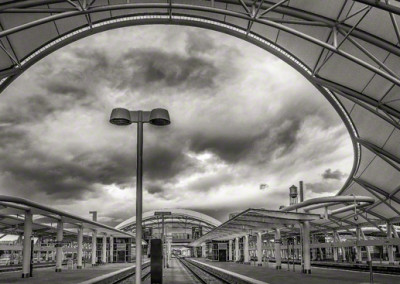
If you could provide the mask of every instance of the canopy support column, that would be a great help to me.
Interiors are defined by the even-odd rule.
[[[235,260],[237,263],[240,259],[239,241],[239,239],[240,238],[236,237],[235,242]]]
[[[171,261],[172,247],[172,235],[168,235],[166,238],[167,246],[167,254],[166,265],[168,269],[171,265],[170,266]]]
[[[23,250],[23,269],[22,278],[27,278],[31,276],[30,274],[31,258],[31,246],[32,226],[32,215],[31,211],[25,211],[24,231]]]
[[[334,261],[337,262],[338,262],[338,247],[334,247],[333,249],[333,253]],[[333,234],[333,239],[334,243],[338,242],[338,240],[336,236],[336,231],[334,231]]]
[[[244,264],[250,264],[249,257],[249,236],[247,233],[244,237]]]
[[[229,257],[228,260],[231,261],[233,260],[232,245],[232,240],[229,240],[228,250],[229,248],[228,257]]]
[[[276,229],[275,232],[275,238],[274,242],[275,246],[275,255],[276,265],[276,269],[281,269],[281,240],[280,229]]]
[[[55,272],[61,272],[62,270],[62,266],[63,254],[62,250],[63,232],[63,222],[62,220],[58,220],[57,225],[57,234],[56,253],[56,267]]]
[[[113,263],[113,259],[114,245],[114,239],[111,235],[109,238],[110,246],[109,256],[110,256],[109,262],[112,263]]]
[[[304,249],[303,253],[304,255],[304,269],[303,273],[307,274],[311,274],[311,270],[310,251],[310,225],[309,221],[304,221],[303,232],[303,245]]]
[[[389,264],[394,264],[394,254],[393,245],[388,245],[387,249],[388,253]],[[388,221],[387,224],[387,238],[390,239],[392,238],[392,227],[390,223]]]
[[[357,246],[357,262],[362,262],[362,248],[361,246]],[[356,231],[357,242],[360,241],[361,237],[361,229],[362,228],[358,227],[357,226]]]
[[[82,269],[82,262],[83,244],[83,227],[79,227],[78,230],[77,243],[77,269]]]
[[[91,260],[92,266],[95,266],[96,264],[96,253],[97,247],[96,249],[97,245],[97,234],[96,230],[93,230],[92,235],[92,253]]]
[[[258,232],[257,237],[257,264],[258,266],[262,266],[263,253],[262,242],[262,233],[260,232]]]
[[[102,253],[101,260],[102,264],[106,264],[107,262],[107,237],[105,234],[102,239]]]

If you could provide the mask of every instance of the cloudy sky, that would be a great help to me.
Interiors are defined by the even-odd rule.
[[[134,126],[118,127],[108,123],[109,115],[113,107],[149,110],[156,107],[168,108],[173,123],[167,127],[145,126],[144,141],[144,210],[163,208],[186,208],[203,212],[223,221],[227,219],[229,213],[252,207],[275,209],[288,202],[288,188],[302,179],[306,183],[306,198],[337,193],[351,171],[353,156],[350,138],[341,120],[327,101],[309,82],[279,59],[261,49],[243,41],[220,33],[194,28],[167,26],[144,26],[114,30],[86,38],[59,50],[33,66],[4,91],[0,100],[0,183],[2,194],[24,197],[88,217],[88,211],[97,210],[101,221],[114,225],[135,214],[135,186],[136,130]],[[267,184],[266,189],[260,190],[260,184]]]

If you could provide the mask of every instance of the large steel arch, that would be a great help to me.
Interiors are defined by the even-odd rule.
[[[340,229],[343,221],[348,227],[366,224],[377,226],[383,222],[400,222],[400,123],[400,58],[399,3],[387,1],[315,0],[248,1],[242,0],[205,1],[195,0],[140,0],[133,3],[125,0],[69,0],[65,1],[27,0],[23,1],[3,1],[0,5],[0,90],[2,90],[30,66],[51,52],[77,39],[108,29],[129,25],[152,24],[179,24],[196,26],[225,32],[253,43],[275,54],[295,68],[314,84],[329,101],[342,118],[353,140],[355,157],[352,173],[338,195],[359,195],[370,196],[378,200],[375,204],[353,213],[344,212],[335,216],[335,220],[321,220],[314,229]],[[359,215],[358,221],[353,221],[354,214]]]

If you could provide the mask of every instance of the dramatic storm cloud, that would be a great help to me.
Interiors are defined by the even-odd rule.
[[[343,173],[338,169],[334,171],[330,170],[332,169],[327,169],[322,175],[323,179],[333,179],[340,180],[347,175]]]
[[[47,57],[29,69],[3,92],[0,102],[0,185],[4,194],[27,198],[87,216],[89,210],[97,210],[102,221],[115,224],[133,215],[135,211],[135,186],[136,134],[135,127],[117,127],[108,122],[110,112],[115,107],[149,110],[156,107],[168,108],[173,123],[166,127],[144,126],[144,210],[167,207],[187,208],[204,212],[224,221],[230,213],[252,207],[264,207],[276,210],[280,204],[288,204],[288,187],[300,180],[305,180],[307,197],[335,194],[342,186],[351,170],[353,156],[351,142],[342,121],[324,97],[307,81],[282,61],[253,45],[220,33],[200,29],[169,26],[146,26],[119,29],[95,35],[72,44]],[[268,184],[267,189],[261,190],[259,184]]]

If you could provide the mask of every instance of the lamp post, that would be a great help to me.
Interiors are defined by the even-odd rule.
[[[143,123],[149,123],[158,126],[170,125],[170,120],[168,111],[164,109],[158,108],[148,111],[132,111],[122,108],[116,108],[112,110],[110,118],[110,123],[121,126],[126,126],[136,122],[137,126],[137,148],[136,191],[136,264],[135,283],[140,284],[141,282],[141,273],[142,265],[141,261],[142,257],[141,245],[142,237],[142,179],[143,171],[142,167],[143,149]]]

